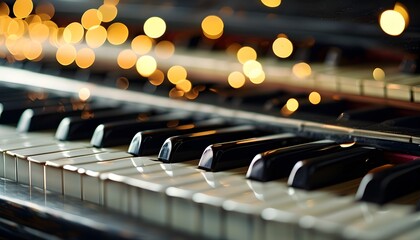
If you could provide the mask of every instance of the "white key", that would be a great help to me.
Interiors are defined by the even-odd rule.
[[[84,149],[73,150],[61,152],[45,154],[32,156],[28,157],[29,164],[29,168],[31,180],[30,181],[32,187],[36,187],[38,188],[45,189],[45,178],[44,167],[46,162],[65,158],[69,158],[82,156],[91,155],[104,152],[109,151],[109,149],[85,148],[82,148]]]
[[[82,199],[99,204],[103,204],[103,182],[99,177],[100,174],[106,172],[112,172],[121,169],[134,168],[157,164],[161,163],[160,162],[153,160],[149,157],[134,157],[128,158],[115,160],[92,163],[88,164],[76,165],[73,167],[77,168],[77,173],[74,171],[69,172],[68,174],[76,174],[81,175],[82,189]],[[64,166],[64,171],[66,171],[67,166]],[[64,182],[65,185],[70,183]],[[156,159],[156,155],[152,158]]]
[[[170,206],[170,224],[173,228],[188,232],[197,234],[197,233],[201,232],[201,222],[199,216],[199,209],[198,205],[193,203],[192,198],[195,193],[243,182],[246,169],[243,169],[242,173],[235,174],[232,172],[221,172],[217,173],[201,171],[203,180],[198,182],[189,184],[169,187],[166,191],[167,196],[169,196]],[[184,219],[181,222],[180,219]]]
[[[417,218],[420,216],[417,214],[411,214],[413,210],[413,206],[401,205],[390,205],[378,209],[378,211],[374,211],[370,212],[370,215],[363,216],[363,218],[358,219],[346,225],[343,231],[343,237],[346,239],[377,239],[375,240],[383,239],[387,236],[391,236],[394,234],[409,228],[413,221],[412,217]],[[405,220],[407,217],[409,221]]]
[[[16,143],[4,144],[0,145],[0,153],[2,154],[3,162],[4,160],[4,165],[0,164],[0,172],[4,172],[2,177],[4,177],[15,181],[17,180],[16,161],[15,157],[7,154],[6,155],[7,151],[27,148],[48,145],[57,144],[58,142],[50,136],[49,138],[42,138],[32,139],[25,141]]]
[[[66,175],[65,177],[63,173],[63,168],[65,165],[80,164],[112,160],[122,158],[132,157],[132,155],[125,152],[106,152],[92,155],[76,157],[47,161],[45,164],[45,184],[46,190],[62,193],[67,195],[76,197],[81,198],[81,180],[80,176]],[[72,185],[67,185],[67,189],[64,188],[64,181],[68,181],[72,183]]]
[[[330,197],[326,196],[325,198],[322,197],[314,199],[308,199],[304,201],[294,202],[272,206],[263,210],[261,215],[264,220],[264,224],[265,238],[269,240],[273,239],[277,239],[280,233],[287,239],[299,239],[299,222],[302,217],[311,216],[322,216],[346,207],[351,205],[355,202],[352,197],[338,197],[330,194]]]
[[[5,155],[11,155],[7,157],[14,157],[17,164],[17,181],[24,184],[30,185],[30,180],[29,161],[26,159],[31,156],[44,154],[76,149],[87,147],[89,146],[89,143],[67,142],[61,142],[56,144],[37,147],[34,147],[22,149],[7,151]]]

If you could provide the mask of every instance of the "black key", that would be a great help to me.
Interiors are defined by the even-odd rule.
[[[74,102],[76,103],[65,104],[58,106],[53,106],[42,108],[26,109],[22,114],[19,120],[17,127],[17,131],[22,132],[28,132],[35,131],[52,129],[56,129],[63,118],[73,116],[89,115],[97,113],[101,111],[111,110],[113,108],[109,107],[90,106],[82,102]]]
[[[18,122],[21,115],[26,109],[33,108],[39,108],[53,106],[59,106],[65,104],[70,103],[71,100],[66,98],[53,97],[53,98],[44,99],[32,101],[25,100],[21,101],[16,101],[6,102],[0,103],[0,124],[15,124]]]
[[[416,191],[420,190],[420,158],[407,163],[396,165],[391,168],[385,169],[379,172],[369,173],[363,178],[356,194],[356,198],[360,200],[380,204],[384,204],[395,199]]]
[[[270,181],[287,177],[290,173],[293,167],[298,161],[306,159],[325,155],[343,150],[341,146],[335,142],[330,140],[321,140],[318,141],[291,146],[268,151],[257,155],[252,161],[246,175],[247,178],[259,181]]]
[[[368,171],[385,163],[381,155],[382,155],[380,151],[374,148],[362,147],[352,147],[342,151],[324,156],[317,157],[299,161],[293,168],[288,180],[288,184],[293,187],[309,190],[311,190],[336,184],[364,176]]]
[[[280,134],[242,140],[219,143],[213,144],[207,147],[203,153],[199,163],[199,168],[211,171],[219,171],[247,166],[248,166],[256,154],[269,150],[301,143],[309,140],[301,138],[293,134],[285,133]]]
[[[161,128],[168,127],[175,127],[184,124],[190,123],[194,121],[194,117],[190,114],[185,113],[183,114],[168,114],[157,116],[153,116],[149,118],[145,119],[135,119],[101,124],[96,128],[93,135],[91,140],[91,144],[96,147],[108,147],[121,145],[125,145],[129,144],[131,140],[136,133],[140,131],[151,129]]]
[[[136,134],[133,138],[130,144],[128,151],[130,153],[137,156],[143,156],[155,154],[158,154],[161,147],[167,138],[174,136],[192,133],[199,132],[221,128],[225,128],[229,126],[226,122],[220,119],[214,119],[206,121],[200,122],[196,124],[191,124],[183,125],[171,128],[166,128],[151,130],[142,131]]]
[[[60,140],[74,140],[87,139],[91,138],[96,128],[100,124],[115,121],[120,121],[126,119],[137,119],[146,118],[155,113],[151,109],[135,110],[122,110],[117,110],[107,111],[91,114],[93,115],[87,115],[68,117],[64,118],[60,123],[58,127],[56,132],[55,137]]]
[[[226,128],[201,132],[182,135],[168,138],[164,143],[158,155],[158,159],[164,162],[172,163],[196,159],[200,158],[206,147],[217,142],[223,142],[236,140],[265,135],[269,133],[257,129],[256,127],[250,126],[237,126],[239,127]]]

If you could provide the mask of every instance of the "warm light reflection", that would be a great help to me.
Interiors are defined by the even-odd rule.
[[[176,87],[177,89],[182,91],[185,92],[189,92],[192,88],[192,84],[189,80],[183,79],[185,80],[181,80],[176,83]]]
[[[311,92],[308,97],[309,100],[311,104],[317,105],[318,104],[321,102],[321,95],[317,92]]]
[[[87,88],[81,88],[79,91],[79,96],[80,100],[85,101],[89,99],[91,94],[89,89]]]
[[[302,63],[298,63],[293,66],[292,71],[295,76],[300,79],[304,79],[309,77],[311,75],[312,71],[310,65],[304,62],[300,62]]]
[[[28,40],[26,44],[23,47],[23,53],[26,59],[27,58],[29,60],[34,60],[40,57],[42,53],[43,49],[41,43],[34,41],[32,41]]]
[[[169,41],[162,41],[158,43],[157,43],[154,50],[157,57],[163,59],[167,59],[173,56],[173,55],[175,51],[175,47],[173,43]]]
[[[396,2],[394,8],[394,10],[400,13],[403,17],[404,18],[406,27],[408,26],[410,19],[407,8],[402,3],[398,2]]]
[[[246,62],[245,63],[243,66],[243,71],[246,76],[250,78],[257,78],[263,74],[263,71],[262,66],[258,61],[252,60],[250,60]]]
[[[245,80],[246,80],[244,75],[241,72],[235,71],[231,73],[230,73],[228,77],[228,81],[229,85],[233,88],[240,88],[245,85]]]
[[[32,12],[33,8],[33,4],[32,0],[16,0],[13,6],[13,12],[16,17],[17,18],[21,18],[19,19],[26,18]]]
[[[146,35],[150,37],[151,38],[158,38],[162,36],[165,33],[166,29],[166,25],[165,21],[161,18],[157,17],[152,17],[148,19],[147,19],[145,23],[144,24],[143,29]]]
[[[357,142],[351,142],[347,143],[344,143],[340,144],[340,147],[346,148],[354,146],[356,143]]]
[[[89,48],[81,48],[77,53],[75,61],[76,61],[77,66],[83,69],[85,69],[89,67],[94,63],[95,59],[95,54],[93,50]]]
[[[117,79],[116,82],[116,86],[117,88],[125,90],[128,89],[129,85],[129,81],[128,79],[124,77],[121,77]]]
[[[1,2],[0,5],[0,16],[8,16],[10,14],[10,10],[7,4],[3,2]]]
[[[69,44],[68,44],[61,46],[57,49],[56,56],[57,61],[62,65],[66,66],[69,65],[74,62],[77,53],[75,47]]]
[[[126,25],[122,23],[116,22],[118,23],[114,23],[108,27],[107,32],[107,36],[108,42],[114,45],[118,45],[122,44],[126,41],[128,37],[129,31]]]
[[[142,56],[137,60],[136,64],[136,68],[139,74],[145,77],[150,76],[157,68],[157,63],[155,59],[151,56],[145,55],[146,56]]]
[[[154,40],[149,37],[145,35],[140,35],[138,36],[137,36],[132,40],[131,45],[132,50],[138,54],[142,55],[146,54],[150,52],[152,48]]]
[[[261,0],[261,1],[265,6],[270,7],[272,8],[277,7],[281,4],[281,0]]]
[[[176,66],[172,66],[168,71],[167,73],[167,77],[170,82],[174,84],[177,84],[179,81],[184,80],[187,78],[187,72],[185,68],[181,66],[177,65]]]
[[[102,13],[96,9],[90,9],[86,11],[85,11],[81,18],[81,23],[86,30],[87,28],[87,30],[93,27],[100,25],[100,24],[102,20]]]
[[[393,36],[397,36],[401,34],[404,30],[406,26],[406,24],[405,20],[403,16],[400,12],[393,10],[385,10],[380,16],[380,26],[383,31],[389,35]]]
[[[298,108],[299,106],[299,102],[294,98],[290,98],[287,102],[285,106],[286,106],[287,110],[291,112],[295,112]]]
[[[98,9],[99,11],[102,15],[102,21],[105,22],[110,22],[114,20],[117,15],[118,11],[116,6],[114,5],[116,4],[102,4]]]
[[[179,98],[183,97],[185,93],[183,91],[179,90],[174,87],[175,88],[172,88],[169,92],[169,97],[172,98]]]
[[[211,15],[204,18],[201,23],[202,30],[204,35],[208,38],[212,39],[216,39],[220,37],[223,33],[224,25],[223,21],[220,17],[213,15]]]
[[[136,63],[137,59],[137,56],[135,52],[129,49],[124,49],[126,50],[121,51],[118,56],[117,58],[117,62],[120,68],[121,67],[123,69],[129,69],[133,67]]]
[[[29,24],[28,29],[29,35],[32,40],[39,42],[44,42],[48,39],[49,35],[49,27],[41,23],[40,23]]]
[[[63,33],[63,38],[65,42],[70,43],[76,43],[80,42],[83,38],[84,34],[84,30],[83,26],[79,23],[77,22],[73,22],[66,26]]]
[[[272,49],[275,55],[281,58],[286,58],[290,56],[292,54],[293,50],[293,46],[292,42],[288,39],[284,37],[279,37],[274,41],[272,45]]]
[[[48,2],[41,2],[36,6],[35,11],[36,14],[42,17],[42,20],[50,20],[55,14],[55,9],[54,5]]]
[[[164,79],[164,74],[161,70],[157,69],[156,71],[151,74],[148,78],[149,81],[152,85],[157,86],[161,85],[163,83]]]
[[[379,68],[375,68],[372,73],[374,79],[380,81],[385,79],[385,73],[383,69]]]
[[[257,59],[257,55],[256,51],[252,48],[248,46],[243,46],[245,47],[240,48],[237,53],[237,57],[238,61],[242,64],[244,64],[248,61],[251,60],[255,60]]]
[[[255,84],[262,84],[260,83],[264,82],[265,78],[266,77],[264,72],[262,70],[260,74],[261,75],[259,75],[255,77],[250,77],[250,81]]]
[[[88,46],[92,48],[97,48],[103,45],[105,42],[107,38],[107,33],[106,29],[102,26],[94,26],[96,27],[91,27],[86,33],[85,39]]]

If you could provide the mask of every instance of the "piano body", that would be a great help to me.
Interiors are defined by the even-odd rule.
[[[94,237],[120,239],[419,239],[420,163],[420,100],[418,4],[413,1],[282,1],[278,0],[244,1],[119,0],[89,1],[73,0],[43,1],[18,0],[0,2],[0,83],[0,233],[4,238],[35,239],[85,238]]]

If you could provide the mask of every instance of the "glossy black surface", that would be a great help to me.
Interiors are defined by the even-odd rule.
[[[309,190],[311,190],[336,184],[364,176],[368,171],[385,163],[381,155],[381,152],[373,148],[363,147],[353,147],[339,152],[300,161],[294,166],[288,180],[288,184],[293,187]]]
[[[52,97],[53,98],[41,99],[32,100],[24,99],[20,100],[8,101],[0,103],[0,124],[16,124],[18,121],[21,115],[26,109],[33,108],[39,108],[55,106],[59,106],[70,103],[70,98]]]
[[[383,204],[410,193],[420,190],[420,158],[403,164],[397,165],[391,168],[385,169],[384,170],[368,174],[363,178],[356,195],[356,198],[360,200],[374,203]]]
[[[98,113],[92,115],[88,114],[85,116],[79,116],[67,117],[62,120],[57,128],[55,137],[60,140],[72,140],[87,139],[91,138],[97,126],[104,123],[115,121],[120,121],[126,119],[140,119],[144,117],[148,117],[155,112],[149,109],[141,110],[126,110],[122,109],[120,110],[116,110],[106,111]]]
[[[184,113],[186,114],[169,114],[154,116],[144,119],[136,119],[121,121],[107,123],[101,124],[96,128],[91,139],[91,144],[96,147],[108,147],[122,145],[128,145],[132,139],[135,134],[140,131],[151,129],[160,128],[166,128],[175,127],[184,124],[190,123],[194,121],[194,117],[190,114]]]
[[[78,102],[58,106],[53,106],[45,108],[41,108],[27,109],[23,112],[19,120],[17,127],[17,131],[22,132],[30,132],[35,131],[52,129],[56,129],[63,118],[73,116],[80,116],[84,114],[95,114],[101,111],[111,110],[113,107],[101,106],[91,106],[87,103]]]
[[[171,163],[191,160],[200,158],[205,148],[211,144],[242,139],[264,135],[267,135],[267,132],[261,131],[253,126],[239,126],[237,127],[233,127],[188,134],[171,137],[165,141],[160,150],[158,157],[160,161]]]
[[[158,154],[161,147],[167,138],[174,136],[205,131],[228,127],[229,125],[226,121],[219,119],[210,120],[201,122],[183,125],[169,128],[165,128],[150,130],[141,131],[134,136],[130,144],[128,151],[130,153],[137,156],[143,156],[155,154]]]
[[[255,156],[251,163],[247,173],[247,178],[259,181],[269,181],[287,177],[296,163],[301,160],[329,154],[342,150],[342,147],[338,144],[330,140],[321,140],[314,142],[306,143],[288,147],[281,148],[264,152]]]
[[[213,144],[206,148],[199,162],[199,168],[211,171],[219,171],[248,166],[256,154],[269,150],[301,143],[309,140],[298,137],[294,134],[284,133],[285,134],[280,134],[256,138]]]

